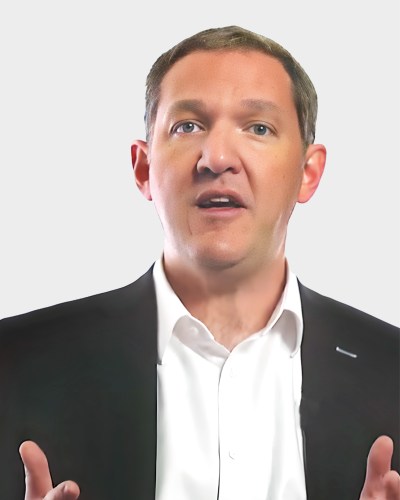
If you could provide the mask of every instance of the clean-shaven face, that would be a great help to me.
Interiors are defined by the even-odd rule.
[[[257,266],[283,256],[287,225],[301,188],[305,158],[289,77],[279,61],[258,51],[199,51],[190,54],[175,63],[165,76],[161,85],[161,96],[153,130],[149,160],[148,196],[153,199],[165,232],[164,258],[175,257],[195,265],[217,268],[228,268],[242,263]]]

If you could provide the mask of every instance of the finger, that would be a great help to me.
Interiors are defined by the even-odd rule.
[[[384,482],[386,497],[389,500],[400,500],[400,475],[396,471],[392,470],[386,474],[384,478]]]
[[[25,498],[27,500],[33,500],[37,498],[43,498],[52,488],[52,481],[46,456],[36,443],[29,441],[25,441],[20,447],[19,452],[25,468],[26,493]]]
[[[365,486],[365,493],[372,494],[376,488],[382,485],[383,478],[390,470],[393,451],[393,442],[388,436],[379,436],[373,444],[369,453],[367,463],[367,468]]]
[[[46,495],[43,500],[75,500],[79,497],[80,491],[78,486],[75,482],[71,481],[66,481],[61,483],[55,488]]]

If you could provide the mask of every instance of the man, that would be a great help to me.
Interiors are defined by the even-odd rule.
[[[129,498],[146,499],[308,499],[398,498],[400,477],[391,468],[392,440],[382,436],[372,445],[364,488],[363,483],[369,447],[379,435],[390,434],[398,447],[398,330],[370,316],[319,295],[298,283],[284,257],[287,225],[296,202],[307,202],[316,190],[325,166],[326,148],[314,143],[317,103],[314,89],[307,75],[287,51],[273,42],[240,28],[230,27],[198,33],[159,57],[147,79],[146,108],[147,140],[133,143],[132,156],[136,182],[143,195],[154,202],[165,232],[164,257],[136,283],[115,291],[5,320],[2,328],[1,395],[6,404],[2,411],[1,497],[12,499],[20,496],[16,444],[31,438],[42,446],[49,459],[56,483],[69,476],[78,481],[83,499]],[[78,485],[67,481],[53,489],[45,456],[35,444],[27,442],[20,449],[26,469],[26,499],[65,499],[78,497]]]

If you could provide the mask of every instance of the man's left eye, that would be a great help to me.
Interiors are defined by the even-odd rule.
[[[266,135],[267,135],[272,132],[271,131],[266,125],[262,124],[255,124],[251,126],[250,129],[252,131],[257,135],[261,136]]]
[[[186,134],[200,131],[201,130],[199,126],[193,122],[184,122],[177,126],[174,131],[176,133],[182,133]]]

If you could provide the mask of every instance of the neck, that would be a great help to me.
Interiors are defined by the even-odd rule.
[[[286,269],[284,256],[278,260],[252,270],[248,268],[244,271],[236,266],[226,269],[202,269],[192,264],[186,266],[181,262],[174,262],[164,257],[164,268],[168,280],[177,295],[190,313],[205,324],[214,336],[215,340],[230,350],[247,337],[265,326],[270,318],[282,294],[286,280]]]

